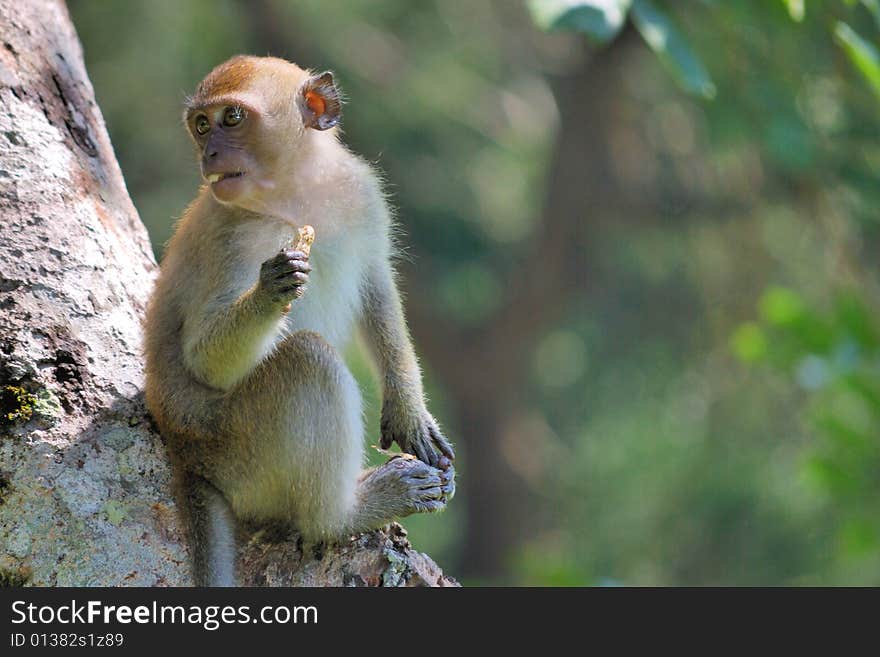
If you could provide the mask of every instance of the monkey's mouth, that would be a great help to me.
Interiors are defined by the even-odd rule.
[[[213,173],[205,177],[209,183],[213,184],[219,182],[223,180],[234,178],[238,178],[244,176],[246,172],[240,171],[235,172],[219,173]]]

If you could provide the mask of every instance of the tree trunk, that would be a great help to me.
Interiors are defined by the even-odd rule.
[[[570,310],[575,291],[582,299],[602,289],[603,234],[610,223],[644,214],[640,204],[614,176],[610,141],[619,118],[617,113],[626,63],[634,48],[644,47],[633,29],[628,27],[613,43],[597,52],[583,44],[584,60],[578,69],[554,80],[554,91],[560,116],[560,126],[547,179],[546,200],[538,230],[515,267],[539,253],[541,266],[532,268],[525,278],[519,270],[499,271],[500,280],[516,281],[517,294],[482,323],[478,330],[436,331],[439,319],[430,296],[412,294],[407,300],[414,333],[459,413],[460,444],[465,452],[462,474],[467,509],[466,540],[459,566],[463,574],[495,581],[509,575],[513,547],[519,546],[539,524],[535,492],[510,461],[511,449],[505,450],[505,420],[529,408],[531,359],[540,338]],[[418,281],[420,274],[416,267],[408,267],[406,277]],[[540,436],[522,442],[540,451]],[[424,281],[412,287],[429,287]]]
[[[64,4],[50,0],[0,0],[0,363],[0,584],[67,585],[189,585],[186,549],[169,492],[169,472],[163,445],[142,404],[141,318],[156,270],[147,234],[129,198],[84,67],[80,46]],[[295,536],[268,537],[264,530],[245,538],[239,568],[241,582],[253,585],[454,585],[429,558],[411,550],[401,527],[393,525],[386,531],[369,534],[320,554],[304,554]]]

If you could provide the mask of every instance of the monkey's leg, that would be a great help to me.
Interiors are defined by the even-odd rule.
[[[381,526],[394,519],[421,511],[442,509],[451,484],[452,470],[446,473],[415,460],[398,458],[374,470],[362,472],[363,450],[363,428],[359,387],[337,352],[318,334],[302,330],[290,336],[225,400],[218,425],[230,432],[230,452],[216,470],[218,487],[222,489],[238,517],[291,520],[307,539],[332,539]]]
[[[230,502],[236,516],[260,521],[277,520],[292,522],[307,538],[321,540],[342,536],[355,498],[363,457],[363,433],[360,391],[353,377],[334,348],[319,335],[308,331],[298,331],[281,342],[268,357],[223,400],[217,424],[228,436],[226,453],[213,469],[212,479]]]
[[[182,478],[182,495],[178,496],[189,531],[193,581],[196,586],[235,586],[234,570],[235,558],[235,525],[230,507],[220,491],[200,477],[187,473]]]

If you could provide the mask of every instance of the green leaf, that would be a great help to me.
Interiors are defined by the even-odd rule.
[[[582,32],[597,43],[607,43],[619,33],[625,22],[632,0],[529,0],[528,5],[534,21],[544,30],[568,30]]]
[[[871,351],[877,349],[880,344],[880,332],[875,324],[874,314],[861,298],[854,293],[841,293],[835,300],[835,318],[837,322],[863,349]]]
[[[875,520],[866,518],[853,518],[846,521],[840,532],[840,536],[845,550],[853,555],[868,556],[875,552],[880,542]]]
[[[768,346],[766,337],[763,331],[759,325],[753,322],[747,322],[738,327],[731,337],[731,345],[734,352],[741,361],[750,362],[759,360],[766,354]]]
[[[793,324],[804,315],[805,307],[799,296],[790,289],[775,286],[767,289],[763,294],[759,302],[759,307],[762,317],[770,323],[779,326],[788,326]]]
[[[865,78],[876,95],[880,98],[880,54],[875,46],[863,39],[848,25],[842,22],[837,22],[835,29],[835,37],[846,53],[853,64]]]
[[[827,435],[833,442],[836,452],[840,453],[846,451],[855,452],[859,457],[860,462],[864,460],[864,455],[872,450],[874,446],[870,436],[848,423],[845,419],[831,415],[819,415],[814,421],[817,428]]]
[[[847,376],[844,380],[844,384],[846,388],[854,393],[867,404],[875,416],[880,416],[880,378],[862,373],[854,373]]]
[[[858,490],[859,484],[849,472],[833,459],[825,456],[813,456],[805,464],[805,471],[808,478],[821,488],[833,495],[847,496]]]
[[[783,0],[790,16],[795,22],[802,22],[805,14],[804,0]]]
[[[676,81],[688,92],[710,100],[715,97],[716,89],[705,67],[667,15],[662,12],[649,0],[633,0],[631,15],[635,25],[647,43],[671,72]]]

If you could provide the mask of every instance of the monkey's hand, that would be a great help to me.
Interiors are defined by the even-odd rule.
[[[293,249],[286,249],[281,251],[273,257],[262,263],[259,280],[259,290],[269,301],[272,305],[276,305],[285,310],[289,309],[289,304],[292,300],[297,299],[305,292],[309,274],[312,268],[308,260],[308,255],[302,251]]]
[[[448,464],[455,459],[454,451],[450,443],[441,432],[436,421],[426,409],[422,408],[415,412],[406,412],[399,404],[387,398],[383,405],[381,419],[381,433],[380,446],[386,450],[396,441],[402,451],[415,456],[423,462],[435,467],[443,468],[444,462]]]

